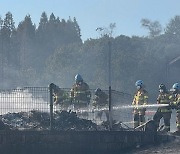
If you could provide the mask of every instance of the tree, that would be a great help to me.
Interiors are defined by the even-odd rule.
[[[15,29],[15,24],[11,13],[9,12],[7,13],[6,13],[3,24],[3,28],[2,26],[4,32],[6,36],[6,37],[10,38],[12,33]]]
[[[75,17],[74,16],[73,23],[74,21],[74,26],[78,37],[80,38],[81,36],[81,30]]]
[[[0,31],[2,29],[3,25],[3,21],[0,15]]]
[[[46,13],[44,11],[41,15],[40,22],[39,21],[38,31],[44,31],[45,30],[48,23],[48,18]]]
[[[56,18],[54,14],[52,12],[49,19],[49,23],[52,24],[54,24],[56,20]]]
[[[46,65],[46,75],[44,75],[50,78],[51,79],[53,75],[53,79],[59,82],[57,83],[59,84],[66,87],[67,85],[70,86],[70,82],[69,82],[75,73],[76,75],[80,70],[81,66],[82,54],[80,53],[81,45],[82,44],[75,43],[74,44],[62,45],[61,47],[57,48],[55,52],[49,57],[47,62]],[[50,73],[52,76],[49,76]]]
[[[100,36],[102,37],[107,36],[112,37],[113,35],[114,30],[116,27],[116,23],[110,23],[108,27],[100,27],[96,28],[96,31],[99,32]]]
[[[167,42],[168,40],[168,43],[179,43],[180,39],[180,16],[174,16],[176,17],[172,18],[166,27],[165,32],[165,36]]]
[[[26,15],[26,16],[22,22],[18,25],[17,32],[17,39],[19,40],[20,48],[20,61],[22,69],[26,69],[26,68],[31,66],[35,64],[34,60],[34,56],[36,52],[36,50],[34,48],[35,35],[35,31],[36,27],[35,26],[32,22],[30,15]]]
[[[12,55],[10,54],[13,54],[11,50],[11,38],[12,34],[15,30],[15,25],[12,14],[9,12],[7,12],[3,21],[3,22],[1,21],[2,26],[1,33],[1,48],[2,46],[1,50],[2,49],[4,61],[9,65],[11,62]]]
[[[172,19],[171,19],[165,30],[166,35],[167,34],[174,35],[180,35],[180,16],[176,16]]]
[[[149,36],[152,38],[160,35],[162,31],[162,27],[160,23],[157,21],[155,21],[153,22],[148,19],[142,19],[141,22],[142,27],[143,27],[149,30]]]

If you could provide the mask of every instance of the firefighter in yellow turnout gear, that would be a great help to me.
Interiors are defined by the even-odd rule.
[[[179,136],[180,134],[180,85],[179,83],[175,83],[172,87],[171,92],[172,90],[172,93],[170,97],[171,102],[170,104],[174,110],[175,108],[176,110],[176,124],[177,130],[176,132]]]
[[[134,119],[134,128],[138,127],[138,126],[143,124],[145,121],[145,114],[146,108],[137,107],[139,106],[137,105],[147,105],[148,101],[148,92],[144,89],[144,85],[142,80],[137,80],[139,81],[136,81],[135,85],[137,89],[136,94],[135,92],[134,98],[132,104],[132,105],[136,106],[136,105],[138,106],[136,107],[135,107],[133,111]]]
[[[82,75],[77,74],[75,77],[75,83],[71,89],[70,94],[70,96],[73,102],[74,101],[81,102],[81,101],[85,102],[89,104],[90,102],[91,96],[91,92],[90,92],[88,84],[84,82],[82,77],[80,76]]]
[[[167,132],[170,131],[170,126],[171,112],[172,114],[171,108],[170,106],[165,106],[167,107],[159,107],[157,110],[157,111],[153,117],[153,119],[155,122],[157,128],[159,127],[160,119],[163,118],[164,122],[164,124],[163,131]],[[169,105],[170,103],[170,95],[166,88],[167,87],[163,84],[160,84],[159,87],[159,92],[160,92],[157,99],[157,104],[167,104]]]
[[[59,105],[61,108],[62,109],[67,110],[68,106],[71,104],[68,93],[60,88],[54,84],[53,85],[53,95],[54,103],[55,105]]]

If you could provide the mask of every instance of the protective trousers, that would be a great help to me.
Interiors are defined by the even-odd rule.
[[[159,128],[159,124],[162,117],[164,121],[164,131],[170,131],[170,126],[171,112],[163,112],[157,111],[154,116],[153,119],[155,122],[157,129]]]
[[[145,114],[134,113],[134,128],[138,127],[138,126],[143,124],[145,121]]]
[[[180,133],[180,112],[177,112],[176,115],[176,123],[177,131],[179,131]]]

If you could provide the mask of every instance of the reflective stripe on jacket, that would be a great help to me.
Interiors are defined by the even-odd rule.
[[[148,92],[145,90],[139,90],[135,93],[134,98],[132,104],[133,105],[147,105],[148,101]],[[135,107],[133,112],[134,114],[145,115],[145,111],[146,109],[145,108],[141,108]]]
[[[180,94],[172,94],[170,97],[172,103],[173,101],[173,103],[176,108],[176,112],[180,113]]]
[[[133,105],[146,105],[148,102],[148,94],[146,90],[140,90],[136,92],[134,96],[134,98],[132,104]]]
[[[170,97],[169,99],[170,95],[170,94],[166,92],[167,93],[160,93],[157,99],[157,103],[160,104],[170,104]],[[162,113],[168,112],[172,112],[170,107],[169,106],[167,107],[163,107],[159,108],[160,112],[164,112]]]
[[[71,97],[75,97],[80,94],[87,94],[85,93],[90,92],[89,89],[89,87],[87,83],[83,82],[80,84],[74,84],[71,90],[71,94],[70,95]]]

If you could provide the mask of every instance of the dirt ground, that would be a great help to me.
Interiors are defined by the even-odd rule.
[[[176,136],[173,140],[166,143],[161,144],[152,146],[153,145],[149,146],[143,147],[138,148],[135,150],[127,154],[180,154],[180,136]],[[171,132],[177,131],[176,130],[176,125],[175,123],[176,115],[175,111],[173,111],[171,119]]]
[[[180,137],[176,137],[175,139],[169,142],[158,145],[150,146],[143,147],[137,148],[138,149],[131,151],[133,152],[129,152],[126,154],[180,154]]]

